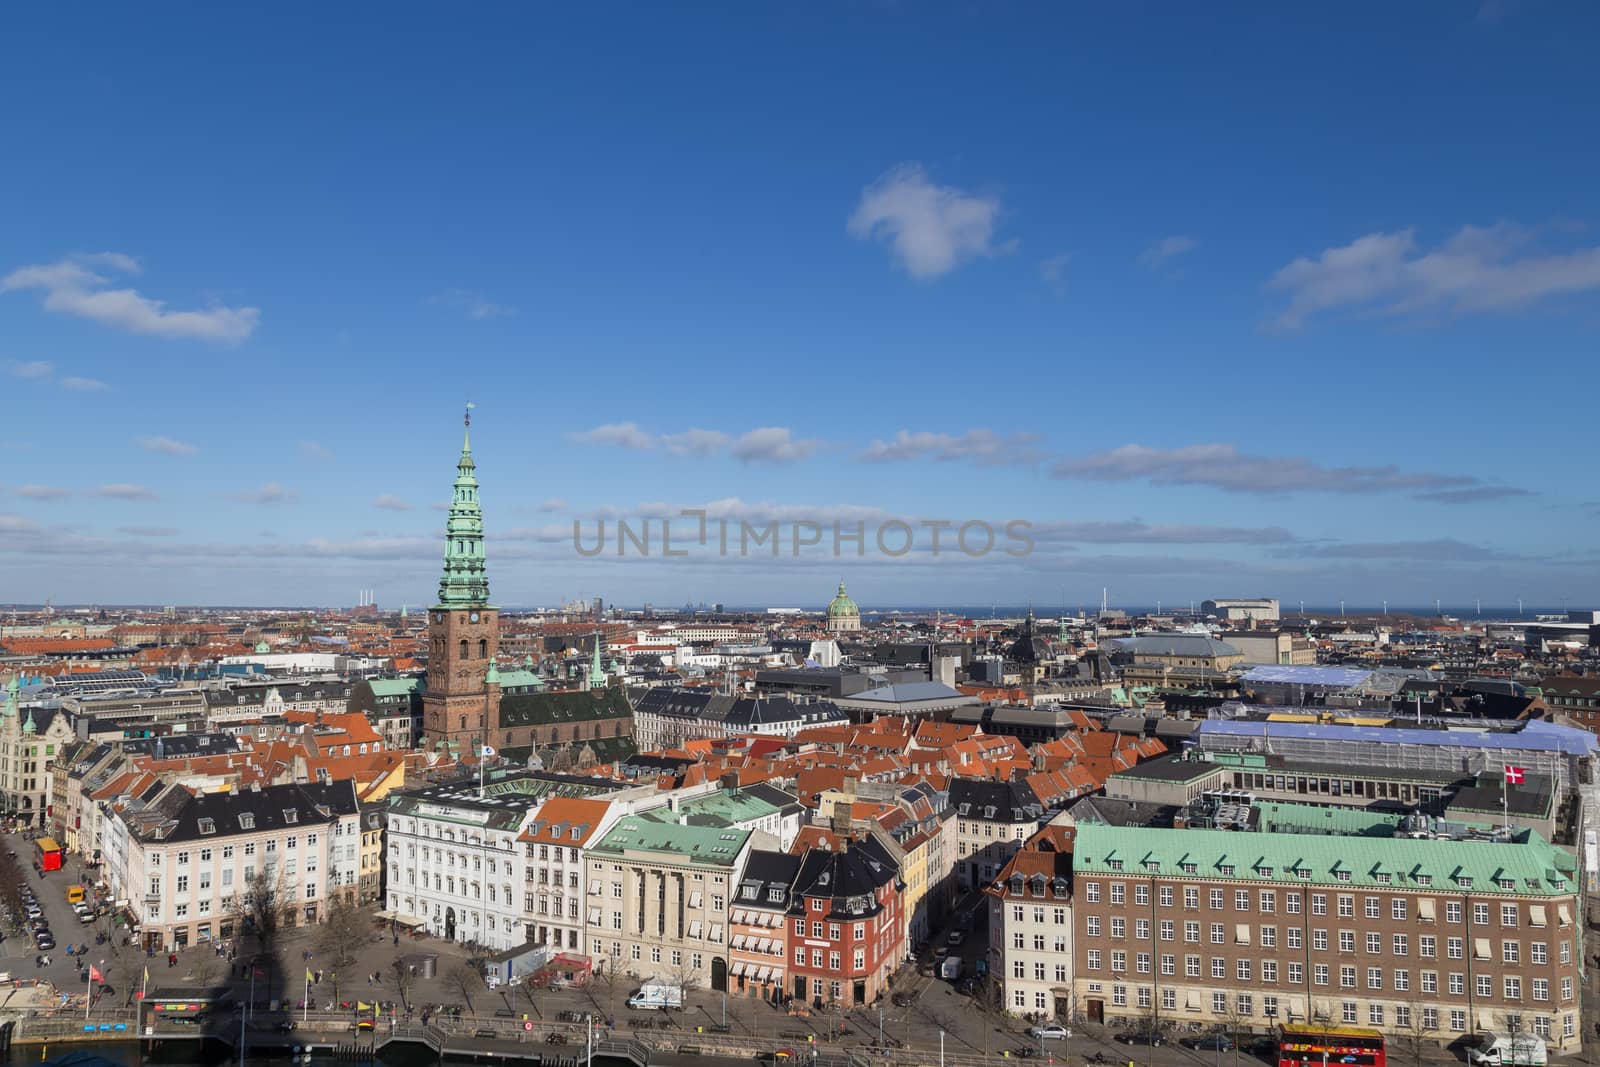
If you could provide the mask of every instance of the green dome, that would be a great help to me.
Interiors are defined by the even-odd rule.
[[[827,610],[828,618],[851,617],[859,617],[860,613],[858,606],[847,594],[845,584],[841,579],[837,594],[829,604]]]

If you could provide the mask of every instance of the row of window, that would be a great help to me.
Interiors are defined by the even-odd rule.
[[[1383,918],[1385,910],[1393,921],[1410,921],[1413,897],[1390,896],[1386,910],[1381,896],[1370,895],[1361,898],[1364,918],[1376,920]],[[1232,911],[1276,914],[1279,890],[1234,889],[1232,893]],[[1499,908],[1500,926],[1511,927],[1519,926],[1521,905],[1503,902]],[[1207,908],[1213,911],[1228,910],[1228,890],[1210,887],[1206,892]],[[1335,905],[1339,918],[1355,918],[1356,897],[1352,894],[1335,894]],[[1418,898],[1415,919],[1433,922],[1437,914],[1434,898]],[[1444,903],[1445,922],[1460,924],[1463,920],[1463,901],[1447,899]],[[1183,890],[1183,909],[1192,911],[1201,909],[1201,891],[1200,887],[1186,886]],[[1472,920],[1475,925],[1488,925],[1491,920],[1491,904],[1476,901],[1472,906]],[[1283,893],[1285,914],[1301,914],[1303,894],[1297,890]],[[1113,881],[1107,888],[1110,905],[1127,904],[1127,884]],[[1310,911],[1312,915],[1328,915],[1329,893],[1310,893]],[[1101,903],[1101,883],[1085,882],[1082,886],[1083,901],[1089,904]],[[1157,886],[1157,902],[1160,907],[1175,907],[1175,886]],[[1143,907],[1150,906],[1150,885],[1134,883],[1133,904]],[[1529,923],[1537,928],[1548,924],[1548,914],[1542,905],[1532,905],[1529,910]],[[1561,918],[1562,926],[1569,920]]]
[[[1270,984],[1279,982],[1279,960],[1234,959],[1232,968],[1225,957],[1209,958],[1209,979]],[[1370,990],[1384,990],[1386,979],[1396,992],[1411,992],[1411,971],[1402,967],[1387,971],[1380,967],[1367,967],[1365,973],[1365,987]],[[1522,976],[1501,976],[1503,996],[1508,1000],[1522,1000],[1524,984]],[[1339,965],[1338,980],[1339,987],[1353,990],[1361,984],[1357,966]],[[1439,973],[1431,970],[1419,971],[1419,992],[1431,995],[1440,993]],[[1528,989],[1534,1001],[1549,1001],[1551,988],[1549,979],[1540,977],[1528,980]],[[1495,975],[1474,975],[1474,994],[1479,997],[1495,996]],[[1204,979],[1202,956],[1192,954],[1184,956],[1184,978]],[[1446,974],[1448,996],[1466,996],[1467,976],[1463,973]],[[1332,964],[1318,963],[1312,965],[1313,985],[1326,987],[1332,984]],[[1304,964],[1289,961],[1284,968],[1285,984],[1296,986],[1304,984]],[[1113,973],[1128,973],[1128,953],[1115,949],[1109,953],[1109,970]],[[1134,974],[1152,974],[1152,956],[1148,953],[1134,953]],[[1177,973],[1177,957],[1173,954],[1162,954],[1159,959],[1160,974],[1174,978]],[[1102,970],[1102,951],[1089,949],[1085,957],[1085,970],[1091,972]],[[1574,980],[1564,976],[1558,983],[1562,1002],[1573,1000]],[[1022,962],[1013,962],[1013,977],[1024,978]],[[1034,965],[1042,978],[1044,964]]]
[[[852,965],[853,973],[860,973],[866,969],[865,949],[857,948],[853,954]],[[841,964],[841,953],[833,950],[826,953],[827,969],[831,971],[839,971]],[[810,949],[810,966],[814,969],[823,969],[824,949]],[[807,949],[798,946],[794,951],[794,965],[799,966],[806,966]]]
[[[1425,1033],[1440,1032],[1441,1010],[1427,1005],[1416,1009],[1409,1005],[1387,1005],[1377,1002],[1368,1002],[1365,1023],[1373,1028],[1391,1026],[1404,1032],[1416,1027]],[[1254,1018],[1257,1006],[1255,995],[1250,993],[1229,994],[1214,991],[1211,995],[1211,1010],[1214,1015],[1230,1018]],[[1550,1038],[1554,1032],[1552,1016],[1537,1014],[1527,1020],[1519,1013],[1506,1013],[1506,1026],[1512,1033],[1527,1030],[1542,1038]],[[1448,1032],[1460,1033],[1467,1032],[1468,1014],[1465,1009],[1447,1009]],[[1349,1026],[1362,1023],[1358,1001],[1341,1001],[1340,1022]],[[1267,994],[1260,998],[1261,1014],[1268,1019],[1279,1018],[1281,1006],[1278,996]],[[1134,989],[1135,1004],[1141,1009],[1152,1009],[1155,999],[1151,987],[1139,986]],[[1127,1007],[1129,1003],[1128,986],[1115,983],[1111,988],[1111,1002],[1114,1007]],[[1562,1036],[1569,1039],[1576,1035],[1577,1020],[1575,1012],[1561,1015]],[[1176,990],[1162,988],[1160,992],[1161,1008],[1170,1012],[1178,1010]],[[1026,991],[1016,989],[1013,993],[1013,1006],[1024,1009],[1028,1006]],[[1035,992],[1034,1007],[1046,1008],[1046,993]],[[1198,1010],[1198,1004],[1190,1003],[1185,1006],[1190,1010]]]
[[[1387,937],[1374,931],[1363,934],[1366,954],[1389,953],[1398,957],[1408,957],[1412,942],[1411,934],[1395,933]],[[1233,924],[1232,944],[1251,945],[1253,938],[1263,948],[1279,948],[1279,927],[1267,924],[1254,929],[1248,924]],[[1208,933],[1210,944],[1229,944],[1228,924],[1213,921],[1206,932],[1199,921],[1184,921],[1183,941],[1192,944],[1202,943],[1202,932]],[[1503,963],[1520,964],[1522,957],[1522,941],[1514,939],[1501,939],[1500,956]],[[1416,938],[1417,955],[1422,958],[1438,958],[1439,937],[1420,933]],[[1529,962],[1540,967],[1549,963],[1548,941],[1529,942]],[[1356,953],[1358,932],[1346,929],[1336,931],[1338,952]],[[1452,959],[1465,959],[1465,936],[1446,936],[1445,957]],[[1304,932],[1301,926],[1287,926],[1283,947],[1292,950],[1303,949]],[[1330,947],[1329,929],[1310,929],[1311,948],[1316,951],[1328,951]],[[1099,937],[1106,928],[1100,915],[1086,915],[1084,923],[1084,937]],[[1174,920],[1161,920],[1154,926],[1161,941],[1176,941],[1177,925]],[[1114,939],[1127,938],[1127,920],[1119,915],[1109,918],[1109,936]],[[1152,920],[1140,918],[1133,921],[1133,939],[1150,940]],[[1473,938],[1474,959],[1491,959],[1491,941],[1487,938]],[[1573,944],[1569,939],[1558,942],[1561,963],[1568,966],[1572,962]],[[1021,948],[1022,932],[1013,932],[1013,945]]]

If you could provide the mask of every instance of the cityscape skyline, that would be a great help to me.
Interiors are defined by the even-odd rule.
[[[306,36],[294,21],[248,12],[110,14],[68,39],[51,11],[22,12],[1,51],[4,84],[41,102],[18,122],[18,163],[0,182],[19,214],[0,257],[0,379],[11,402],[0,438],[0,597],[17,602],[336,604],[369,587],[386,603],[424,605],[439,547],[456,404],[477,402],[490,576],[497,603],[535,606],[585,592],[628,603],[821,604],[840,572],[878,604],[1097,603],[1102,586],[1139,605],[1243,592],[1324,603],[1556,603],[1600,600],[1594,543],[1600,508],[1584,453],[1567,442],[1591,395],[1600,253],[1583,107],[1585,12],[1441,5],[1356,9],[1336,32],[1306,13],[1174,15],[924,11],[635,12],[625,21],[574,11],[553,28],[520,11],[483,12],[447,31],[413,10],[377,27],[335,14]],[[675,515],[690,508],[751,522],[1030,522],[1037,548],[1025,557],[584,559],[573,547],[572,523]],[[566,47],[602,33],[614,46],[597,58]],[[251,59],[205,47],[216,39],[252,40]],[[288,85],[262,81],[262,65],[299,72]]]

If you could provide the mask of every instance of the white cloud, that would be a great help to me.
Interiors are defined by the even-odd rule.
[[[944,461],[967,460],[986,465],[997,465],[1036,462],[1044,455],[1036,446],[1040,436],[1031,432],[1002,435],[986,429],[973,429],[957,436],[943,432],[914,432],[899,430],[891,441],[875,440],[857,457],[862,461],[871,462],[901,461],[928,458]]]
[[[195,311],[168,311],[164,302],[143,296],[132,288],[109,288],[111,279],[91,268],[126,274],[139,273],[138,261],[119,253],[101,253],[67,257],[55,263],[20,267],[0,280],[0,291],[43,290],[45,310],[80,317],[132,333],[162,337],[232,343],[242,342],[253,332],[259,320],[259,309],[219,307]]]
[[[317,442],[304,440],[297,442],[297,450],[303,458],[320,461],[332,460],[333,456],[331,451]]]
[[[1559,252],[1531,249],[1537,234],[1516,224],[1502,223],[1487,227],[1465,226],[1435,250],[1421,250],[1414,229],[1366,234],[1346,245],[1324,250],[1314,258],[1300,257],[1279,270],[1267,284],[1267,289],[1286,294],[1289,303],[1273,321],[1279,328],[1296,329],[1317,314],[1341,310],[1363,310],[1390,316],[1427,313],[1462,314],[1511,311],[1554,296],[1600,289],[1600,246]]]
[[[1175,234],[1157,242],[1141,252],[1138,258],[1142,265],[1152,268],[1158,267],[1170,260],[1195,248],[1197,243],[1193,238]]]
[[[1064,268],[1071,258],[1071,253],[1062,253],[1042,260],[1039,267],[1041,279],[1050,285],[1059,293],[1064,291]]]
[[[482,320],[513,315],[517,313],[515,308],[495,302],[476,292],[464,289],[452,288],[445,291],[432,298],[430,302],[458,309],[474,320]]]
[[[25,533],[32,532],[38,529],[37,524],[26,517],[14,514],[0,513],[0,532],[11,533]]]
[[[143,526],[124,526],[117,528],[117,532],[136,537],[162,538],[176,536],[179,531],[175,528],[171,527]]]
[[[740,436],[731,446],[731,455],[743,462],[789,463],[806,458],[823,445],[820,440],[795,438],[791,430],[784,427],[765,427],[752,430]]]
[[[146,436],[138,439],[138,445],[148,451],[171,456],[187,456],[195,454],[199,449],[194,445],[163,436]]]
[[[53,364],[49,361],[38,360],[34,361],[14,362],[8,364],[7,371],[11,376],[24,380],[35,381],[46,381],[52,377],[54,370]]]
[[[631,422],[600,425],[590,430],[566,434],[569,441],[580,444],[616,446],[632,450],[643,450],[651,448],[655,443],[653,436],[640,430],[636,424]]]
[[[52,501],[64,499],[71,495],[71,491],[63,487],[40,485],[25,485],[19,487],[14,491],[16,495],[29,499],[43,501]]]
[[[1105,544],[1133,543],[1154,544],[1286,544],[1296,540],[1293,534],[1281,527],[1243,528],[1179,524],[1149,524],[1135,520],[1118,522],[1095,521],[1081,522],[1036,522],[1030,530],[1030,535],[1040,542],[1067,542]]]
[[[568,505],[566,500],[559,498],[550,498],[541,502],[537,509],[542,512],[558,512],[566,510]]]
[[[682,456],[706,457],[720,451],[727,443],[729,439],[728,435],[719,431],[691,428],[680,433],[665,435],[661,438],[661,443],[669,453]]]
[[[944,275],[966,260],[1010,252],[1016,243],[994,244],[994,228],[1001,206],[994,196],[968,194],[957,189],[933,184],[919,164],[909,163],[893,168],[863,190],[860,201],[846,224],[850,235],[860,240],[875,240],[888,244],[896,261],[914,278],[925,279]]]
[[[269,505],[292,502],[298,498],[297,491],[286,488],[277,482],[269,482],[258,489],[229,494],[232,498],[242,502]]]
[[[73,376],[60,378],[59,383],[63,388],[75,391],[102,391],[109,388],[108,384],[101,380],[93,378]]]
[[[372,502],[372,506],[379,509],[395,511],[408,511],[413,510],[413,505],[403,499],[390,495],[380,495]]]
[[[1361,493],[1409,490],[1423,491],[1471,488],[1480,483],[1476,478],[1424,472],[1406,472],[1392,466],[1368,467],[1325,467],[1303,457],[1273,457],[1244,454],[1231,444],[1213,443],[1165,449],[1132,444],[1092,455],[1061,459],[1051,470],[1055,478],[1106,482],[1145,481],[1155,485],[1198,485],[1245,493],[1276,493],[1298,491]]]
[[[1529,490],[1515,487],[1494,485],[1481,485],[1467,488],[1432,491],[1415,494],[1413,499],[1425,502],[1455,504],[1470,504],[1535,495]]]
[[[1518,559],[1522,557],[1493,548],[1469,544],[1450,537],[1426,541],[1409,541],[1378,543],[1351,543],[1311,546],[1293,550],[1292,555],[1311,558],[1366,560],[1397,559],[1422,560],[1433,562],[1479,562]]]
[[[151,501],[157,499],[157,494],[150,488],[138,485],[123,483],[114,483],[99,486],[92,494],[98,497],[131,501]]]

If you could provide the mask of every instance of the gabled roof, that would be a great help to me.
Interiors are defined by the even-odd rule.
[[[525,842],[563,845],[569,847],[585,847],[598,830],[610,810],[610,804],[607,800],[573,797],[551,797],[540,806],[534,819],[518,838]]]

